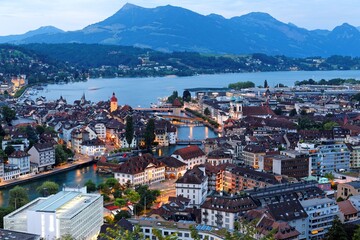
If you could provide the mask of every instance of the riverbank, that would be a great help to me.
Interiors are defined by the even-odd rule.
[[[67,163],[61,166],[59,166],[54,169],[44,172],[43,172],[33,175],[20,176],[19,178],[7,181],[0,182],[0,189],[2,189],[13,186],[25,183],[39,179],[47,177],[72,170],[83,166],[86,165],[91,164],[95,162],[95,160],[91,159],[87,159],[83,160],[79,160],[75,162],[71,163]]]

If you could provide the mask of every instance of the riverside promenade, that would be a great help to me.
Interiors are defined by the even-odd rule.
[[[85,159],[80,159],[76,161],[71,163],[67,163],[60,166],[57,166],[51,170],[50,170],[36,174],[29,174],[24,176],[20,176],[19,178],[14,179],[0,182],[0,189],[2,189],[20,184],[31,181],[46,177],[75,169],[84,165],[89,164],[95,162],[95,160],[91,158],[87,158]]]

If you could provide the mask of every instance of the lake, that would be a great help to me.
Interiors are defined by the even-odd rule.
[[[360,71],[318,71],[310,72],[300,71],[298,72],[265,72],[226,74],[208,75],[203,75],[187,77],[165,77],[143,78],[123,78],[101,79],[91,79],[85,82],[80,82],[65,84],[50,84],[46,86],[35,95],[30,97],[46,96],[47,100],[55,100],[62,96],[70,103],[81,98],[82,94],[85,93],[86,98],[94,102],[110,100],[109,99],[114,91],[120,105],[127,104],[134,107],[140,106],[147,107],[152,103],[157,102],[158,97],[162,97],[169,96],[175,90],[179,91],[180,96],[185,88],[206,87],[227,87],[229,83],[241,81],[251,81],[258,85],[263,85],[265,78],[270,86],[274,86],[279,83],[282,83],[289,86],[293,86],[295,81],[308,79],[311,78],[315,80],[338,78],[351,78],[360,79]],[[36,192],[37,187],[47,180],[56,182],[61,186],[64,184],[70,186],[82,185],[90,179],[98,184],[111,175],[100,175],[96,173],[96,165],[89,165],[67,172],[22,184],[20,185],[29,190],[30,200],[39,196]],[[178,135],[179,139],[203,139],[209,137],[215,137],[216,135],[213,131],[203,126],[189,127],[183,126],[178,128]],[[159,149],[153,154],[163,156],[171,154],[175,150],[185,146],[171,146],[171,147]],[[4,189],[0,191],[0,206],[6,206],[8,199],[8,189]]]
[[[103,78],[95,79],[91,79],[85,82],[77,82],[66,84],[50,84],[46,86],[35,95],[31,97],[44,96],[49,100],[54,100],[58,99],[62,96],[70,103],[81,98],[83,92],[87,99],[96,102],[109,100],[114,91],[120,105],[128,104],[133,107],[149,107],[151,103],[157,103],[157,98],[171,95],[173,91],[177,90],[180,96],[185,88],[206,87],[227,87],[229,83],[241,81],[250,81],[254,82],[256,86],[264,84],[265,78],[270,87],[282,83],[288,86],[293,86],[295,82],[311,78],[315,80],[338,78],[349,78],[360,79],[360,71],[304,71],[282,72],[266,72],[244,73],[226,74],[204,75],[185,77],[163,77],[141,78],[115,78],[107,79]]]

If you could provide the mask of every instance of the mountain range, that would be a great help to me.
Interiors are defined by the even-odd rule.
[[[332,31],[326,30],[308,30],[289,23],[280,22],[267,13],[255,12],[244,15],[227,19],[219,15],[213,14],[205,16],[183,8],[168,5],[154,8],[145,8],[131,4],[126,4],[116,13],[103,21],[90,25],[80,30],[66,32],[51,26],[45,27],[19,35],[6,36],[0,37],[0,43],[26,44],[31,43],[96,43],[100,44],[134,46],[168,52],[177,51],[190,51],[215,54],[239,54],[262,53],[270,55],[283,55],[296,57],[343,55],[355,57],[360,55],[360,29],[346,23],[336,27]]]

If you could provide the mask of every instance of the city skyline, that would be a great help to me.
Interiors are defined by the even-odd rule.
[[[227,18],[244,15],[250,12],[264,12],[268,13],[278,20],[286,23],[290,22],[300,27],[306,28],[310,30],[317,29],[325,29],[332,30],[333,28],[346,22],[354,26],[360,26],[360,18],[357,17],[357,10],[360,6],[360,2],[351,0],[348,0],[340,4],[334,0],[301,1],[297,0],[292,1],[278,0],[265,1],[261,0],[257,1],[244,0],[240,1],[236,1],[224,0],[220,2],[212,2],[201,0],[196,2],[185,0],[180,2],[175,0],[152,0],[148,1],[142,0],[133,0],[129,3],[149,8],[171,4],[170,5],[182,7],[204,15],[213,13],[221,15]],[[45,1],[37,0],[33,1],[25,0],[3,0],[0,9],[0,36],[15,34],[21,34],[40,27],[51,25],[66,31],[77,30],[81,29],[91,24],[101,21],[115,13],[126,4],[126,1],[112,0],[103,0],[99,1],[91,0],[81,0],[73,1],[63,0]]]

